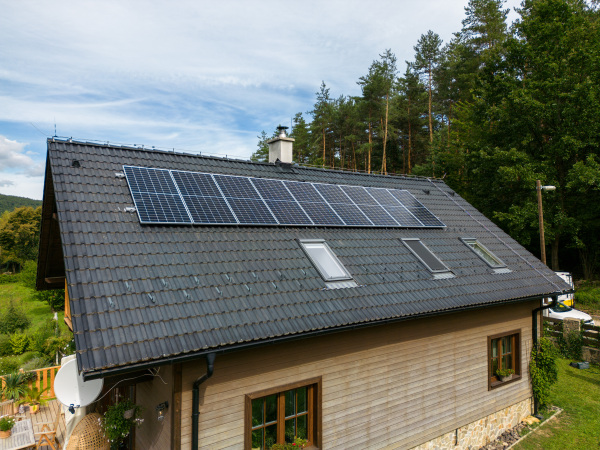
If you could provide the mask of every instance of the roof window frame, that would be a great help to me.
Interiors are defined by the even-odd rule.
[[[400,238],[405,247],[425,266],[428,271],[435,275],[438,274],[447,274],[445,273],[454,274],[451,270],[436,254],[429,249],[420,238]],[[434,257],[445,269],[432,269],[426,261],[407,244],[407,241],[418,241],[422,247]]]
[[[353,277],[328,244],[324,239],[298,239],[300,246],[315,268],[324,281],[329,282],[333,282],[350,280],[354,280]],[[312,255],[306,245],[322,244],[322,247],[331,260],[345,275],[344,276],[328,277],[324,266],[316,259]]]
[[[503,261],[486,247],[476,238],[467,238],[461,237],[460,240],[479,258],[484,261],[487,265],[493,269],[500,269],[507,268],[507,264]],[[478,247],[492,259],[497,261],[499,263],[497,265],[493,265],[480,254],[479,254],[471,244],[477,245]]]

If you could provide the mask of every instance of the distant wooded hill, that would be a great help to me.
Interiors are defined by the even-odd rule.
[[[13,196],[0,194],[0,216],[6,211],[11,211],[18,207],[29,206],[34,207],[34,208],[42,205],[42,200],[36,200],[23,197]]]

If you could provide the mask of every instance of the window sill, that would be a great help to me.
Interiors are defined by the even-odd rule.
[[[513,375],[513,376],[510,380],[506,381],[498,381],[500,380],[495,381],[491,381],[489,385],[489,389],[487,390],[492,390],[506,385],[515,382],[519,381],[523,378],[522,377],[521,375]]]

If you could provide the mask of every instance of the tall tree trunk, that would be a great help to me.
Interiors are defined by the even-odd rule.
[[[371,121],[371,117],[369,114],[369,118],[368,139],[369,145],[368,152],[368,156],[367,173],[371,174],[371,163],[372,143],[372,132]]]
[[[323,141],[323,168],[325,168],[326,156],[326,148],[325,131],[325,127],[323,127],[322,135]]]
[[[553,270],[555,271],[559,271],[559,257],[558,259],[559,251],[559,236],[557,235],[553,241],[551,243],[551,265]]]
[[[432,68],[430,63],[429,66],[429,81],[428,85],[429,89],[429,128],[430,142],[431,144],[433,140],[432,121]]]
[[[410,116],[410,102],[409,100],[408,107],[408,170],[407,174],[411,174],[411,164],[412,144],[412,130]]]
[[[388,128],[388,124],[389,102],[389,95],[386,95],[386,107],[385,122],[384,133],[383,150],[382,173],[387,175],[386,150],[387,138]]]
[[[592,279],[594,273],[596,268],[597,258],[597,252],[589,247],[579,248],[579,254],[581,263],[583,270],[584,279],[588,280]]]
[[[402,173],[406,173],[406,143],[402,142]],[[401,140],[404,141],[404,139]]]

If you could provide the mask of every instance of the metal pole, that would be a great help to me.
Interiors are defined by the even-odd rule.
[[[540,235],[541,257],[541,261],[546,265],[546,251],[545,247],[544,226],[543,219],[542,196],[542,192],[540,179],[536,181],[537,196],[538,202],[539,224]]]

